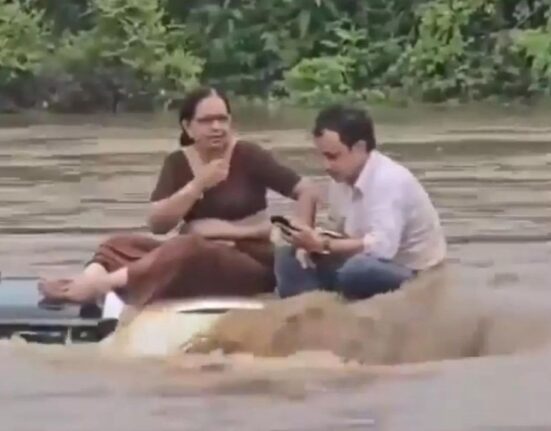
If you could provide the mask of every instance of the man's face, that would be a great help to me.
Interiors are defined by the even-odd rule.
[[[364,142],[360,141],[351,148],[343,144],[338,133],[331,130],[324,129],[321,135],[314,138],[315,145],[321,154],[323,158],[324,169],[331,178],[338,182],[354,183],[365,163],[367,156]]]

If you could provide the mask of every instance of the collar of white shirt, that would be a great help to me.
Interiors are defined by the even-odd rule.
[[[367,159],[357,179],[354,184],[353,189],[355,193],[363,194],[363,193],[367,188],[374,173],[377,167],[381,154],[376,150],[372,150],[369,154]]]

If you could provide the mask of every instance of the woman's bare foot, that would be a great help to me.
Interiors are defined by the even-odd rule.
[[[38,289],[47,300],[53,302],[62,302],[65,300],[66,288],[67,285],[72,282],[72,279],[58,279],[50,280],[41,278],[38,282]]]
[[[57,302],[66,302],[85,303],[94,302],[95,300],[111,290],[112,287],[108,275],[102,276],[90,276],[78,277],[74,279],[40,280],[38,284],[39,291],[43,294],[46,299]]]
[[[128,280],[128,267],[122,267],[114,272],[108,273],[103,267],[98,264],[93,263],[86,268],[84,272],[72,279],[67,279],[47,280],[43,279],[39,280],[38,287],[39,291],[44,295],[44,302],[54,302],[92,303],[101,298],[114,289],[119,289],[126,288]]]

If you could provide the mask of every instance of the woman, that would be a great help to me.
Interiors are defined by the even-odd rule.
[[[215,295],[252,295],[272,291],[274,286],[272,246],[269,239],[270,225],[267,213],[267,190],[271,189],[297,201],[297,218],[311,226],[313,222],[316,200],[309,186],[293,171],[277,162],[270,153],[255,144],[237,140],[232,132],[230,104],[224,95],[212,88],[200,88],[188,94],[180,110],[181,136],[181,149],[173,152],[166,157],[158,180],[152,195],[148,224],[153,233],[166,234],[181,224],[180,234],[164,242],[142,235],[121,235],[110,238],[100,246],[82,274],[72,279],[40,281],[39,286],[46,299],[76,302],[93,302],[110,291],[116,291],[127,304],[142,306],[159,299]]]

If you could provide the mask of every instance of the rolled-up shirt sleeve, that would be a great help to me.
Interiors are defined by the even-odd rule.
[[[364,203],[366,213],[369,213],[369,224],[367,227],[367,232],[363,237],[364,252],[384,259],[393,259],[398,252],[405,223],[404,204],[398,192],[393,196],[387,196],[387,198],[374,204]]]

